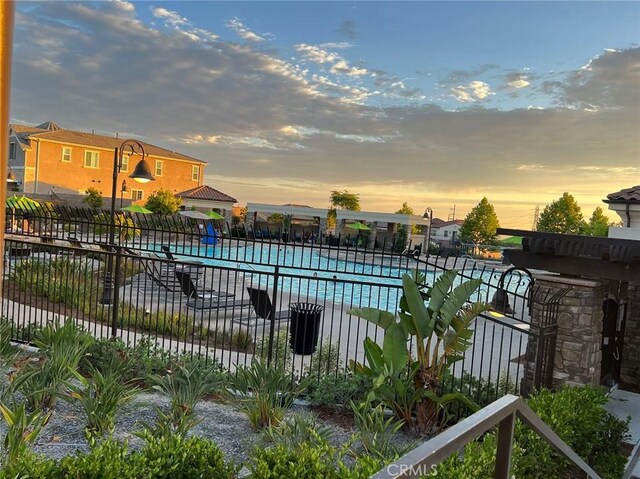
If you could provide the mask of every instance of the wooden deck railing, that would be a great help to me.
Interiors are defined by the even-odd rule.
[[[497,425],[498,429],[496,458],[495,479],[510,479],[511,457],[516,417],[536,432],[547,442],[592,479],[600,479],[597,473],[583,460],[552,430],[542,421],[519,396],[507,395],[498,400],[419,446],[374,475],[371,479],[383,479],[418,478],[431,472],[435,466],[463,448],[467,444]]]

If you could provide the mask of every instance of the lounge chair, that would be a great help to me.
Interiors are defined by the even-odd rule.
[[[163,270],[162,265],[157,265],[159,258],[148,257],[140,255],[139,253],[129,248],[124,248],[125,252],[131,256],[138,259],[148,277],[157,285],[170,292],[175,293],[181,292],[181,286],[174,274],[173,270]]]
[[[260,288],[246,287],[249,294],[253,308],[257,316],[265,320],[276,320],[276,321],[289,319],[290,314],[288,310],[276,311],[274,309],[267,290],[259,289]]]
[[[249,302],[236,299],[234,294],[230,293],[213,290],[199,291],[191,279],[190,274],[185,272],[176,270],[175,273],[181,285],[182,292],[188,297],[187,306],[196,309],[206,309],[241,308],[249,305]]]
[[[218,298],[222,295],[214,290],[198,291],[193,282],[189,273],[182,271],[176,270],[175,274],[181,286],[182,292],[190,299],[199,300],[209,300]]]

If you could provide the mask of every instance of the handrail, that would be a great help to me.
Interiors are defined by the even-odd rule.
[[[498,425],[495,479],[510,479],[510,462],[516,416],[536,432],[548,443],[584,472],[592,479],[600,479],[599,475],[583,460],[548,426],[531,409],[520,397],[513,395],[506,395],[409,452],[371,477],[371,479],[383,479],[418,478],[431,472],[437,465],[492,428]]]

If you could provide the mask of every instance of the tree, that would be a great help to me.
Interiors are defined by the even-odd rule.
[[[469,213],[460,228],[460,238],[461,242],[472,242],[476,244],[491,244],[496,240],[497,236],[496,230],[500,227],[498,218],[493,206],[485,196]]]
[[[360,211],[359,195],[350,193],[346,190],[341,191],[333,190],[330,196],[330,200],[331,206],[328,213],[327,219],[328,227],[335,229],[337,213],[336,214],[337,209],[341,209],[353,211]]]
[[[413,209],[414,208],[409,207],[407,202],[404,202],[402,206],[399,210],[394,213],[397,214],[401,214],[414,215],[415,213]],[[418,225],[413,225],[412,227],[412,231],[410,231],[414,234],[417,234],[421,232],[421,227]]]
[[[170,190],[164,189],[160,189],[155,191],[149,196],[145,205],[146,208],[157,214],[169,215],[174,214],[178,211],[182,203],[181,198],[175,196]]]
[[[86,204],[91,208],[96,210],[101,209],[104,203],[104,199],[102,196],[100,191],[93,187],[90,187],[85,190],[86,197],[81,201]]]
[[[581,234],[586,230],[586,225],[580,208],[573,196],[566,192],[559,199],[546,206],[540,216],[537,231],[567,234]]]
[[[246,220],[246,216],[248,211],[247,207],[242,207],[238,209],[238,214],[232,216],[232,225],[236,226],[240,224],[244,224]]]
[[[604,215],[603,209],[600,207],[596,207],[591,216],[588,223],[586,230],[586,234],[593,236],[599,236],[604,237],[608,236],[608,232],[609,226],[613,226],[613,223],[609,221],[608,217]]]

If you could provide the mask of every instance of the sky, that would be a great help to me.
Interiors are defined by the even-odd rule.
[[[11,116],[13,123],[37,124],[51,120],[66,128],[139,139],[207,161],[205,183],[238,199],[239,203],[303,204],[327,208],[332,189],[358,193],[363,211],[395,212],[406,202],[419,214],[431,206],[435,217],[446,219],[453,211],[460,220],[485,196],[494,205],[502,227],[531,229],[536,205],[541,209],[567,191],[575,196],[587,218],[608,194],[640,183],[640,2],[187,2],[18,2],[15,24]]]

